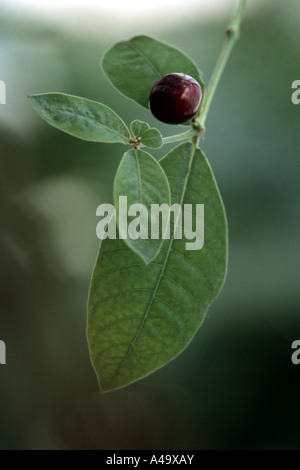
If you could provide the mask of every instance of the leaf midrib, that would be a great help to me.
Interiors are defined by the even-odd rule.
[[[138,186],[138,199],[142,205],[142,196],[141,198],[142,192],[141,188],[142,184],[141,175],[139,157],[139,150],[137,149],[134,150],[136,165],[137,170]]]
[[[127,142],[129,137],[119,133],[115,130],[101,123],[100,122],[80,113],[76,112],[67,111],[63,111],[57,110],[62,114],[66,114],[80,117],[85,119],[99,126],[100,127],[104,128],[117,135]],[[74,135],[73,132],[72,135]]]
[[[149,65],[159,78],[163,75],[163,72],[159,71],[149,59],[135,46],[131,43],[129,43],[129,47],[135,51],[144,61],[145,63]]]
[[[139,336],[147,318],[152,305],[160,286],[161,281],[164,275],[164,272],[172,249],[172,245],[174,240],[174,236],[177,222],[178,222],[178,217],[174,224],[174,228],[166,254],[161,270],[158,277],[156,285],[151,296],[147,307],[141,323],[136,334],[130,344],[130,346],[127,351],[110,380],[112,382],[115,377],[133,349],[134,346]],[[191,151],[190,161],[186,175],[180,200],[181,208],[185,197],[187,185],[190,175],[196,149],[196,144],[193,144]]]

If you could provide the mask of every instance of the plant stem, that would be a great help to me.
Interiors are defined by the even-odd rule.
[[[246,0],[239,0],[239,3],[230,26],[226,30],[226,40],[224,44],[223,48],[218,59],[210,80],[204,100],[201,108],[199,117],[197,120],[200,124],[201,128],[204,129],[207,115],[213,98],[218,85],[220,79],[233,47],[235,43],[239,37],[239,33],[243,12],[246,4]]]
[[[194,136],[198,132],[194,129],[190,129],[189,131],[179,134],[163,138],[163,144],[173,143],[174,142],[182,140],[187,139]]]

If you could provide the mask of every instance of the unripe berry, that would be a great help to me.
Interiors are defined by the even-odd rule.
[[[166,75],[158,80],[153,87],[149,99],[148,106],[153,115],[159,120],[165,123],[172,124],[181,124],[192,118],[197,112],[201,103],[202,91],[198,82],[191,77],[182,73],[172,73]]]

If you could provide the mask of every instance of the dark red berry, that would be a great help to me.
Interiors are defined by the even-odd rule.
[[[191,77],[182,73],[172,73],[166,75],[158,80],[153,87],[148,101],[149,108],[153,115],[159,120],[165,123],[172,124],[181,124],[192,118],[197,112],[199,108],[202,96],[202,91],[198,82]]]

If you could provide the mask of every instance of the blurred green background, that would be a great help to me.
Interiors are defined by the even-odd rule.
[[[264,2],[246,12],[241,37],[233,52],[219,87],[208,118],[206,137],[202,146],[214,170],[227,211],[230,243],[228,276],[221,294],[210,308],[206,320],[188,349],[171,363],[142,381],[115,392],[101,394],[90,362],[86,339],[86,305],[90,278],[99,243],[96,237],[96,207],[103,202],[112,202],[112,183],[124,146],[82,142],[50,127],[36,115],[26,95],[50,91],[60,91],[100,101],[111,107],[129,123],[134,119],[145,120],[157,127],[157,123],[149,113],[117,93],[106,80],[99,66],[101,56],[112,43],[137,34],[151,34],[182,49],[198,63],[207,83],[222,44],[224,31],[230,20],[230,12],[202,17],[198,9],[193,20],[174,21],[174,26],[149,21],[141,27],[138,22],[124,33],[117,26],[108,33],[99,16],[99,33],[89,35],[63,26],[64,18],[60,17],[60,28],[16,8],[2,10],[0,22],[0,79],[7,83],[7,104],[0,106],[0,128],[1,300],[0,339],[6,342],[8,364],[0,366],[0,449],[300,449],[300,367],[291,363],[291,342],[300,338],[299,291],[299,161],[300,107],[291,103],[291,83],[300,78],[300,6],[298,0]],[[183,129],[159,124],[164,136]],[[153,152],[158,159],[172,146]],[[228,0],[228,6],[233,8],[237,2]]]

